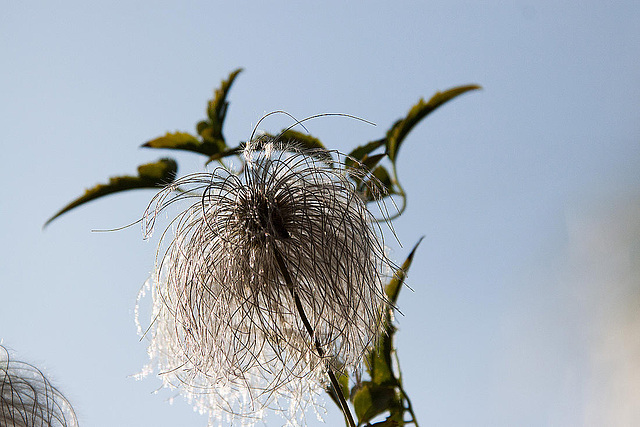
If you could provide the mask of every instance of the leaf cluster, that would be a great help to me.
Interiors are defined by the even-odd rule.
[[[435,94],[426,102],[422,99],[410,109],[407,115],[394,123],[383,138],[361,145],[350,152],[346,161],[347,166],[354,166],[359,163],[371,171],[371,175],[385,187],[386,193],[372,193],[370,189],[376,187],[369,182],[363,182],[357,177],[352,178],[365,200],[370,201],[395,195],[401,197],[403,202],[396,217],[404,211],[406,195],[398,179],[396,165],[399,150],[407,135],[419,122],[436,109],[448,101],[466,92],[481,88],[476,85],[466,85],[452,88]],[[207,157],[205,164],[239,154],[245,145],[243,141],[232,147],[229,147],[223,134],[223,127],[229,105],[227,96],[237,76],[242,72],[242,68],[237,68],[226,78],[214,92],[214,97],[208,102],[206,111],[207,117],[196,124],[196,135],[185,132],[170,132],[146,142],[141,146],[146,148],[190,151]],[[85,190],[84,194],[70,202],[46,221],[45,226],[63,214],[86,203],[111,194],[141,188],[157,188],[170,184],[177,177],[177,162],[170,158],[163,158],[156,162],[142,165],[138,169],[138,176],[118,176],[110,178],[108,183],[100,184]],[[319,139],[310,135],[287,128],[276,136],[280,139],[295,143],[297,147],[317,149],[326,148]],[[391,166],[381,164],[386,159]]]

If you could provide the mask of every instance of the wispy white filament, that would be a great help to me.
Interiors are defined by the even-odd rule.
[[[27,363],[11,359],[9,353],[4,347],[0,345],[0,426],[5,427],[70,427],[77,426],[76,416],[70,404],[64,397],[48,380],[39,369]]]
[[[184,177],[162,191],[153,200],[145,216],[147,233],[151,231],[159,213],[175,203],[187,202],[187,206],[172,221],[162,239],[169,243],[159,259],[152,281],[153,315],[148,334],[150,338],[149,355],[166,384],[179,388],[199,408],[210,413],[213,421],[235,416],[248,425],[260,419],[266,409],[280,410],[289,422],[295,424],[325,385],[326,369],[359,368],[366,350],[379,336],[386,302],[382,273],[389,271],[379,230],[353,182],[376,182],[364,168],[347,168],[324,150],[300,150],[264,139],[248,143],[244,153],[245,166],[241,174],[235,174],[224,168]],[[295,306],[291,291],[297,294],[314,333],[312,341]],[[293,290],[287,286],[275,257],[276,252],[280,254],[292,279]],[[369,184],[368,191],[380,191],[378,186]],[[322,347],[324,356],[318,354],[315,341]]]

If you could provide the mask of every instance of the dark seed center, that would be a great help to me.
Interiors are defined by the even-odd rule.
[[[257,196],[253,205],[255,210],[252,214],[247,215],[248,223],[248,229],[255,234],[266,236],[272,236],[281,239],[286,239],[290,237],[289,233],[287,230],[281,206],[275,201],[270,200],[263,194]]]

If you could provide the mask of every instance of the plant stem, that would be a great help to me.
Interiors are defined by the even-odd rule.
[[[290,275],[282,257],[278,250],[274,245],[274,255],[286,284],[292,295],[296,308],[305,328],[313,341],[319,356],[324,357],[325,353],[315,335],[312,327],[305,313],[299,297],[295,289]],[[347,422],[350,427],[357,427],[342,391],[342,389],[332,369],[327,365],[327,372],[338,402]]]

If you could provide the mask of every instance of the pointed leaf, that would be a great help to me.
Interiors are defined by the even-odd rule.
[[[168,133],[164,136],[154,139],[143,144],[143,147],[184,150],[199,153],[211,157],[219,154],[223,152],[227,149],[225,140],[222,131],[223,123],[225,118],[228,105],[226,98],[233,82],[242,69],[241,68],[232,72],[227,79],[222,81],[220,88],[216,89],[214,94],[214,98],[208,102],[207,113],[209,119],[198,122],[195,127],[202,140],[188,133],[180,132]]]
[[[371,192],[373,183],[371,180],[367,180],[367,184],[363,185],[363,178],[366,179],[367,175],[386,155],[385,153],[371,156],[365,155],[362,161],[357,161],[348,157],[344,165],[348,170],[348,176],[355,182],[356,186],[363,197],[364,201],[371,201],[384,198],[387,195],[382,195],[378,196],[376,191]],[[387,185],[381,181],[377,183],[379,188],[382,182],[382,187],[387,188]],[[389,186],[391,182],[387,173],[387,178],[389,178]]]
[[[401,384],[394,374],[392,361],[393,343],[393,336],[396,330],[392,323],[392,312],[393,308],[389,307],[385,320],[385,328],[379,338],[377,346],[368,353],[367,358],[367,370],[373,383],[381,385],[392,385]],[[403,282],[410,267],[416,251],[423,238],[420,238],[402,265],[396,272],[384,290],[391,303],[395,305]]]
[[[401,144],[408,133],[425,117],[443,104],[468,91],[480,89],[479,85],[467,85],[452,88],[442,92],[438,92],[426,103],[423,98],[415,105],[410,110],[406,117],[396,122],[387,133],[386,137],[387,145],[387,152],[392,162],[395,162],[397,154]]]
[[[228,106],[228,102],[226,100],[227,95],[235,79],[240,72],[242,72],[242,68],[239,68],[230,73],[229,77],[221,82],[221,86],[215,90],[214,97],[208,104],[207,113],[211,130],[211,137],[214,139],[224,140],[222,129]]]
[[[360,192],[365,201],[370,202],[377,200],[381,200],[388,196],[396,193],[393,184],[393,182],[387,170],[382,166],[378,166],[373,170],[372,175],[377,179],[367,181],[358,186]]]
[[[404,282],[407,273],[411,265],[414,256],[417,249],[424,237],[423,235],[419,240],[414,247],[402,265],[396,272],[390,281],[385,288],[385,292],[390,301],[396,304],[401,287]]]
[[[109,184],[99,184],[89,189],[85,190],[84,194],[67,205],[45,222],[45,227],[52,221],[68,211],[86,203],[104,196],[118,192],[143,188],[157,188],[169,184],[175,179],[177,171],[177,163],[172,159],[164,158],[154,163],[144,164],[138,167],[138,176],[121,176],[109,178]]]
[[[224,141],[220,140],[207,140],[201,141],[191,134],[183,132],[173,132],[149,141],[141,146],[144,147],[166,149],[173,149],[190,151],[210,156],[220,152],[225,146]]]
[[[369,156],[370,155],[365,155],[361,162],[367,169],[372,170],[385,156],[386,158],[386,153],[382,153],[380,154]]]
[[[373,170],[373,174],[387,190],[391,195],[394,192],[393,187],[393,183],[389,173],[383,166],[378,166]]]
[[[344,163],[349,167],[355,166],[356,162],[354,162],[354,159],[361,162],[369,154],[378,148],[385,144],[386,140],[384,138],[379,140],[370,142],[362,146],[360,146],[355,149],[350,153],[348,155]]]
[[[354,393],[353,403],[356,415],[358,419],[358,424],[361,425],[367,422],[376,416],[387,411],[391,411],[393,407],[397,405],[394,387],[382,386],[369,382],[363,382],[361,387]]]
[[[370,142],[362,146],[360,146],[355,149],[350,153],[348,156],[360,161],[367,155],[376,149],[380,147],[385,144],[385,139],[381,139],[374,141]]]
[[[393,347],[393,335],[396,329],[389,323],[386,327],[386,331],[384,336],[380,338],[376,348],[369,353],[367,357],[367,369],[373,384],[392,386],[398,385],[398,381],[393,371],[392,355]]]

